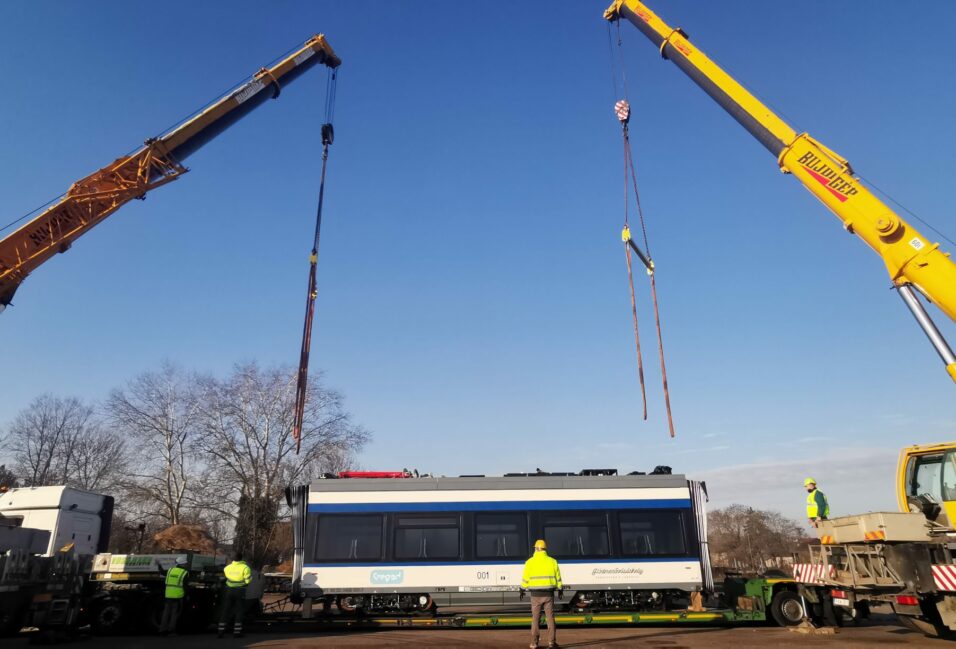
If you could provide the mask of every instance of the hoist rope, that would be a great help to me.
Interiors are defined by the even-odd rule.
[[[636,303],[636,294],[633,277],[631,249],[628,243],[629,231],[629,182],[627,162],[629,158],[629,148],[627,132],[627,120],[629,116],[629,107],[619,101],[616,105],[618,116],[621,120],[624,133],[624,157],[625,161],[624,176],[624,233],[622,237],[624,241],[631,305],[638,374],[642,400],[643,418],[646,422],[648,416],[645,379],[641,346],[640,341],[638,317]]]
[[[639,193],[628,125],[630,112],[620,30],[618,27],[618,53],[622,56],[620,64],[624,99],[615,103],[615,111],[621,124],[624,149],[624,171],[625,191],[624,228],[622,234],[625,249],[634,333],[643,408],[643,418],[647,420],[647,404],[642,352],[640,343],[631,251],[635,252],[645,266],[649,276],[655,319],[664,398],[670,436],[674,438],[675,434],[663,345],[662,329],[654,265],[651,257],[645,219]],[[632,184],[642,235],[643,251],[634,243],[631,237],[629,221],[629,189]],[[612,81],[616,93],[617,83],[614,71],[614,55],[611,51]]]
[[[650,283],[655,319],[664,398],[670,436],[675,437],[675,430],[670,399],[663,344],[662,330],[656,284],[656,279],[654,266],[650,252],[645,219],[640,199],[633,156],[626,119],[622,124],[625,153],[625,178],[629,175],[632,182],[644,246],[643,251],[646,259],[642,259],[647,267]],[[628,257],[628,272],[632,295],[632,307],[634,306],[633,285],[630,254],[632,246],[625,241]],[[626,207],[625,212],[625,231],[629,233],[628,212]],[[634,313],[635,335],[637,332],[636,309]],[[642,380],[642,395],[644,389]],[[640,353],[638,343],[638,355]]]
[[[321,128],[322,160],[313,244],[309,258],[309,271],[306,307],[297,380],[294,416],[292,433],[295,441],[297,455],[300,450],[308,383],[308,370],[315,305],[317,294],[317,266],[329,146],[333,143],[334,133],[332,123],[337,75],[337,70],[331,70],[329,76],[326,89],[325,120]]]

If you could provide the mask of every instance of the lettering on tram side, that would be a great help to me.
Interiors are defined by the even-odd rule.
[[[603,580],[626,579],[630,577],[639,576],[644,574],[644,570],[639,567],[623,567],[619,568],[597,568],[593,569],[591,575],[598,580]]]
[[[807,152],[797,160],[811,176],[820,183],[840,201],[844,202],[851,196],[859,193],[850,181],[841,178],[841,172],[833,168],[825,161],[811,152]]]
[[[398,570],[373,570],[370,575],[370,583],[381,585],[393,585],[402,583],[404,578],[404,571],[400,569]]]

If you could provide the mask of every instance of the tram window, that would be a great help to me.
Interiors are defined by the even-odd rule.
[[[479,513],[475,515],[476,551],[476,559],[493,559],[502,558],[513,559],[526,558],[528,553],[527,528],[527,518],[525,514],[506,513],[502,514],[485,514]]]
[[[657,511],[653,512],[621,512],[619,516],[622,554],[631,556],[654,555],[667,555],[686,554],[681,514],[677,512]]]
[[[336,561],[359,560],[363,561],[380,560],[382,556],[382,515],[327,515],[319,514],[318,519],[318,530],[314,556],[320,561]]]
[[[459,518],[447,516],[441,517],[405,517],[397,517],[394,538],[394,557],[398,560],[443,560],[459,558]]]
[[[548,514],[543,519],[543,527],[544,539],[548,546],[549,554],[557,558],[564,558],[588,556],[607,556],[609,552],[607,522],[605,514],[569,514]]]

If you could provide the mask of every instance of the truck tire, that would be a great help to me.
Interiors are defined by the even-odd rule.
[[[916,617],[908,615],[901,615],[897,614],[897,619],[903,627],[932,638],[951,638],[953,632],[943,625],[929,621],[920,617]]]
[[[91,619],[91,625],[95,634],[100,635],[107,635],[119,632],[124,622],[123,608],[122,603],[119,599],[113,598],[103,598],[94,603]]]
[[[772,598],[770,609],[772,617],[777,624],[784,627],[798,625],[802,620],[804,616],[803,606],[798,595],[791,591],[785,590],[781,590]]]

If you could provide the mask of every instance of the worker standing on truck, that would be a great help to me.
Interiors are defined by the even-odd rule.
[[[178,556],[174,565],[168,569],[165,579],[165,599],[160,628],[160,634],[164,636],[171,633],[175,635],[179,616],[181,612],[185,593],[185,582],[188,575],[186,556]]]
[[[237,552],[232,563],[226,566],[223,571],[226,579],[224,597],[220,621],[218,625],[218,637],[222,638],[230,618],[234,618],[233,635],[237,637],[242,637],[242,620],[245,606],[246,588],[251,583],[251,569],[243,560],[242,552]]]
[[[545,540],[537,540],[534,545],[534,555],[525,562],[520,589],[520,598],[524,597],[526,590],[531,592],[531,649],[537,649],[539,637],[539,621],[541,610],[545,612],[548,634],[548,648],[557,648],[554,612],[554,595],[556,590],[560,599],[562,594],[563,586],[558,562],[547,554],[547,546]]]
[[[812,526],[817,527],[819,521],[828,519],[830,511],[826,496],[818,489],[814,478],[809,477],[804,480],[805,488],[808,494],[806,507],[808,520]]]

